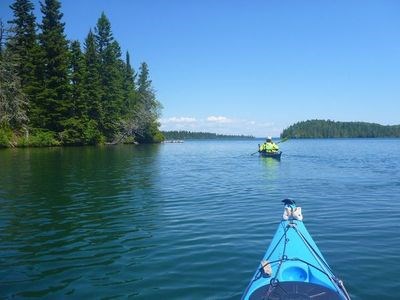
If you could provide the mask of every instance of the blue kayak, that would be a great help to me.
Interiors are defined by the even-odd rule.
[[[265,157],[272,157],[270,158],[280,159],[281,157],[282,152],[281,151],[275,152],[259,151],[260,156]]]
[[[303,218],[300,207],[296,207],[294,200],[284,199],[285,204],[283,218],[273,239],[257,270],[241,299],[262,299],[281,300],[310,299],[317,300],[321,299],[342,300],[349,300],[350,298],[342,282],[335,276],[312,238],[308,232],[303,222]]]

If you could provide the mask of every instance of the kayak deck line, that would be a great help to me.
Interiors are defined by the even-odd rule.
[[[273,238],[271,243],[253,277],[243,295],[242,299],[288,299],[316,299],[349,300],[350,298],[341,280],[336,277],[304,225],[302,221],[303,217],[300,207],[296,207],[294,201],[287,199],[283,201],[285,205],[283,217]]]

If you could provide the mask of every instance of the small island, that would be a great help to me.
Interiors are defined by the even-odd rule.
[[[296,123],[283,130],[280,138],[289,138],[293,139],[300,138],[400,138],[400,125],[382,125],[374,123],[362,122],[341,122],[329,120],[309,120]]]

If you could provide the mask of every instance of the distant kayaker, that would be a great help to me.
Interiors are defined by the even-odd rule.
[[[273,152],[278,152],[279,150],[279,146],[275,143],[273,142],[271,137],[267,137],[266,142],[261,145],[259,149],[260,151]]]

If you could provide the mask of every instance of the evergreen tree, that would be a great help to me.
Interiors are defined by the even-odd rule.
[[[137,94],[135,86],[135,81],[136,75],[131,65],[130,61],[130,57],[128,52],[126,52],[126,61],[124,64],[122,61],[123,85],[123,103],[121,113],[122,118],[121,123],[121,135],[119,141],[123,140],[128,141],[134,141],[135,137],[140,127],[139,119],[137,115],[136,107],[137,99]]]
[[[88,143],[96,143],[102,140],[102,136],[98,128],[103,123],[104,113],[101,105],[102,93],[100,74],[100,63],[99,56],[96,50],[95,36],[91,30],[90,30],[85,40],[84,54],[85,72],[83,80],[84,100],[87,108],[88,124],[87,130],[85,132],[85,138],[91,142]]]
[[[13,10],[14,19],[7,22],[11,25],[11,29],[13,33],[8,44],[8,48],[12,51],[14,57],[17,63],[16,68],[22,84],[24,86],[30,83],[35,74],[35,66],[32,55],[33,49],[37,46],[36,25],[36,19],[33,12],[34,7],[30,0],[17,0],[9,7]]]
[[[63,123],[68,117],[68,113],[72,104],[69,97],[69,82],[68,73],[69,59],[68,44],[64,32],[64,24],[61,20],[63,15],[60,11],[60,2],[57,0],[45,0],[45,4],[41,3],[41,9],[43,16],[41,28],[42,32],[39,37],[40,44],[44,56],[42,62],[44,67],[43,74],[43,89],[39,96],[39,101],[43,115],[41,115],[41,124],[37,124],[41,127],[52,131],[59,132],[63,131]]]
[[[86,104],[85,99],[84,81],[85,75],[85,65],[84,56],[81,50],[79,41],[72,41],[70,49],[70,81],[71,89],[70,98],[71,104],[68,112],[66,116],[68,118],[62,122],[64,129],[60,135],[63,144],[85,144],[85,140],[84,135],[86,126],[88,121]]]
[[[163,140],[163,137],[161,133],[158,128],[159,124],[157,120],[160,115],[160,111],[162,107],[161,104],[157,101],[154,90],[152,87],[152,83],[149,77],[149,70],[147,64],[143,62],[140,68],[140,73],[138,79],[138,96],[136,106],[136,115],[141,121],[142,134],[139,136],[138,140],[141,142],[159,142]]]
[[[85,41],[85,51],[84,55],[86,72],[84,78],[84,87],[88,113],[89,118],[96,121],[100,124],[102,123],[103,113],[101,107],[101,96],[102,92],[99,72],[100,68],[99,56],[96,51],[95,39],[92,31],[90,30]]]
[[[81,47],[79,41],[73,41],[71,44],[71,51],[70,68],[71,76],[70,74],[71,82],[71,96],[72,102],[71,109],[69,115],[72,117],[83,118],[81,117],[87,114],[87,109],[86,104],[84,98],[84,79],[86,75],[85,66],[85,58],[81,50]]]
[[[143,62],[140,67],[140,73],[138,79],[138,91],[140,95],[143,95],[148,93],[152,93],[152,89],[151,86],[152,82],[149,77],[149,71],[147,63]]]
[[[40,75],[42,63],[39,46],[37,42],[36,25],[36,19],[33,12],[34,7],[31,1],[27,0],[16,0],[10,7],[13,12],[14,18],[8,22],[11,26],[11,33],[8,39],[7,47],[13,54],[13,58],[15,62],[17,73],[21,80],[21,84],[24,92],[27,96],[30,104],[29,107],[29,115],[33,124],[37,124],[39,119],[43,112],[40,112],[40,108],[37,97],[42,88],[42,84],[40,80]]]
[[[13,54],[9,49],[3,52],[4,57],[0,62],[0,127],[7,127],[15,130],[19,130],[25,127],[28,121],[27,112],[26,114],[28,102],[25,95],[22,90],[20,80],[17,71],[17,66],[13,58]]]
[[[14,0],[12,5],[13,19],[9,21],[10,30],[6,30],[0,18],[0,122],[6,135],[0,133],[0,145],[13,145],[20,139],[24,145],[46,146],[64,144],[95,144],[107,141],[120,141],[129,134],[141,142],[154,142],[161,141],[163,137],[159,129],[158,119],[161,106],[157,100],[152,85],[147,64],[143,63],[140,68],[140,74],[137,79],[127,51],[125,62],[121,58],[121,50],[111,31],[111,24],[103,12],[100,17],[95,28],[95,34],[90,30],[85,42],[83,54],[78,40],[69,45],[64,32],[60,0],[45,0],[41,3],[42,21],[40,25],[41,33],[37,35],[32,0]],[[28,134],[21,140],[21,129],[27,129],[27,121],[33,130],[32,139]],[[12,142],[8,142],[11,133],[13,137]]]
[[[102,91],[102,100],[101,102],[104,113],[103,121],[101,125],[102,131],[108,140],[113,140],[116,134],[118,134],[120,129],[121,115],[121,110],[123,102],[123,75],[121,65],[121,53],[119,45],[114,39],[111,30],[111,24],[103,12],[100,18],[99,18],[95,29],[96,35],[96,43],[100,61],[100,72]]]
[[[124,67],[124,71],[123,90],[124,95],[123,96],[124,103],[122,109],[123,110],[122,114],[125,115],[133,110],[135,104],[136,98],[136,92],[135,81],[136,75],[130,63],[130,57],[129,52],[126,52],[126,61],[123,67]]]

